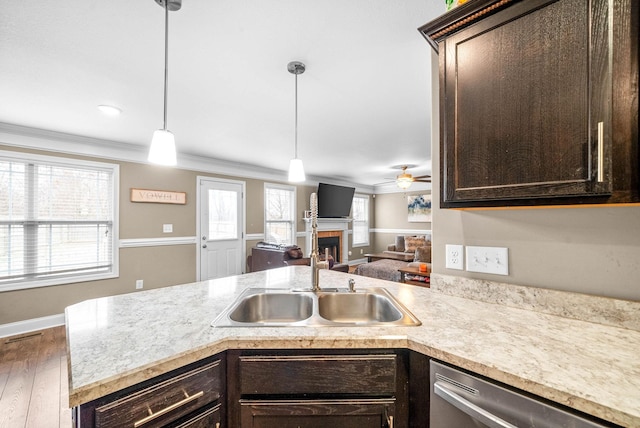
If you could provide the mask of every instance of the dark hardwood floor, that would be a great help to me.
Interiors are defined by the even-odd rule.
[[[70,410],[68,406],[68,387],[65,329],[62,326],[11,337],[0,338],[0,428],[68,428],[72,426]]]

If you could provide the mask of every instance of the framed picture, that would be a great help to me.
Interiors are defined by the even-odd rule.
[[[411,195],[407,196],[408,202],[408,222],[431,222],[431,194],[427,195]]]

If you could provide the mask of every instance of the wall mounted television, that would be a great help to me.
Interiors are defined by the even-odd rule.
[[[351,209],[355,188],[328,184],[323,183],[319,183],[317,194],[318,206],[318,218],[345,218],[349,216]]]

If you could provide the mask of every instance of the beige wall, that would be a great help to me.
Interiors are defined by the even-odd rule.
[[[196,245],[171,245],[169,246],[120,248],[119,278],[4,292],[0,293],[0,325],[20,321],[63,313],[66,306],[88,299],[125,293],[135,292],[135,280],[144,279],[144,290],[196,281]],[[126,162],[113,162],[120,165],[119,239],[182,237],[196,236],[196,188],[197,176],[216,176],[200,172]],[[239,177],[218,176],[246,182],[246,234],[262,234],[264,227],[264,181]],[[136,203],[130,202],[130,191],[131,187],[160,190],[183,191],[187,193],[187,205]],[[297,231],[302,232],[305,228],[302,218],[304,210],[308,209],[310,193],[317,190],[317,186],[297,186]],[[173,233],[162,233],[162,225],[168,223],[173,225]],[[247,255],[259,239],[246,241]],[[24,151],[13,147],[0,145],[1,150]],[[27,150],[31,152],[57,156],[53,153]],[[63,155],[70,158],[89,159],[82,156]],[[298,245],[303,247],[304,239],[298,237]],[[109,162],[101,159],[90,159]]]
[[[408,213],[407,208],[408,200],[406,196],[424,194],[428,194],[431,192],[412,192],[402,193],[380,194],[376,195],[374,199],[375,222],[373,224],[376,230],[375,235],[373,252],[379,252],[387,249],[387,245],[395,242],[396,235],[405,234],[417,234],[424,230],[427,235],[432,227],[432,222],[426,222],[414,223],[408,221]]]
[[[640,300],[640,207],[559,208],[469,211],[446,209],[439,209],[439,194],[433,194],[433,272],[531,286],[577,292],[634,300]],[[445,269],[445,244],[455,244],[509,247],[509,276],[481,274]],[[438,91],[434,90],[432,104],[434,114],[432,141],[439,141],[438,104]],[[439,144],[433,144],[433,171],[439,171]],[[437,56],[433,55],[433,87],[438,88]],[[434,173],[434,190],[439,188],[439,175]]]

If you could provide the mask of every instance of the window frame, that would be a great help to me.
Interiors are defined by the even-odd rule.
[[[15,281],[3,281],[0,276],[0,292],[28,289],[108,279],[119,277],[119,165],[117,164],[38,154],[0,150],[0,159],[12,162],[34,162],[56,167],[92,169],[106,171],[111,174],[112,206],[111,251],[111,268],[108,272],[80,274],[70,276],[53,277],[42,279],[26,279]],[[102,220],[95,223],[103,223]]]
[[[267,218],[267,193],[268,189],[272,189],[285,190],[291,192],[291,218],[290,222],[291,236],[293,241],[287,244],[292,245],[297,245],[297,222],[296,211],[297,203],[296,198],[297,194],[296,190],[297,190],[296,186],[264,182],[264,191],[263,195],[264,203],[263,216],[264,220],[263,231],[263,240],[267,241],[268,224],[270,222]],[[283,223],[282,219],[274,222]]]
[[[370,245],[370,236],[371,232],[370,223],[370,199],[369,195],[365,194],[354,194],[352,206],[353,205],[355,206],[356,199],[360,199],[365,201],[365,207],[366,219],[362,220],[356,219],[355,215],[355,211],[352,207],[352,247],[366,247]],[[360,242],[355,241],[356,234],[355,233],[356,224],[363,223],[366,225],[367,232],[366,235],[366,241]]]

